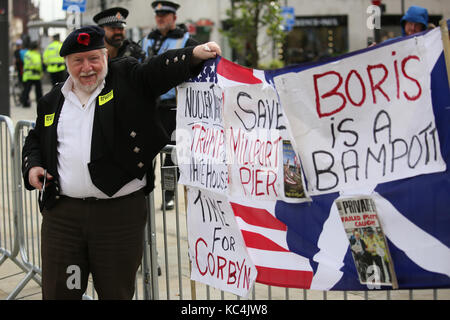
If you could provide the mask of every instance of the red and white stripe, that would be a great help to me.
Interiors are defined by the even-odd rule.
[[[218,64],[216,69],[218,80],[218,85],[222,87],[229,87],[245,85],[252,85],[266,83],[265,78],[264,71],[244,67],[234,63],[226,59],[222,58]]]
[[[258,271],[256,282],[275,286],[295,288],[309,288],[313,277],[313,272],[308,259],[290,251],[287,242],[287,226],[275,217],[275,201],[259,201],[244,205],[241,200],[239,205],[237,202],[230,202],[250,256]]]

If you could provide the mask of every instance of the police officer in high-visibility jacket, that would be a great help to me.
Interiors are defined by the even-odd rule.
[[[67,76],[66,68],[64,59],[60,55],[60,51],[62,44],[60,41],[60,36],[61,35],[57,34],[53,36],[53,41],[47,47],[43,55],[43,61],[46,66],[48,74],[49,73],[51,80],[53,86],[60,82],[64,82],[66,80]]]
[[[41,55],[38,49],[38,43],[34,41],[31,42],[28,50],[24,57],[23,80],[24,86],[24,90],[22,96],[22,105],[25,107],[30,107],[29,93],[33,84],[35,88],[36,102],[42,97],[42,89],[41,80],[43,72]]]

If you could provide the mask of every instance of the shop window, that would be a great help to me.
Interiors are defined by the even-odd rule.
[[[347,16],[304,16],[300,17],[296,17],[294,28],[288,33],[283,50],[283,59],[287,65],[312,61],[316,61],[324,58],[339,55],[348,52],[348,37]]]

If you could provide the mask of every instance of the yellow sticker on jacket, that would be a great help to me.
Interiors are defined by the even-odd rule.
[[[101,106],[106,103],[113,99],[114,95],[113,97],[113,90],[110,91],[110,92],[102,96],[99,96],[99,106]]]
[[[54,119],[55,113],[51,114],[50,114],[43,116],[45,117],[44,122],[45,127],[48,127],[52,125],[54,121]]]

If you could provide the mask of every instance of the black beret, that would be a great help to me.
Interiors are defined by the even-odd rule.
[[[123,27],[126,25],[126,19],[129,13],[130,12],[126,9],[121,7],[115,7],[103,11],[97,14],[93,17],[93,20],[100,26]]]
[[[180,6],[179,4],[169,1],[154,1],[153,0],[152,5],[153,8],[156,13],[161,12],[167,12],[176,13],[176,11]]]
[[[104,39],[105,33],[103,29],[98,26],[88,26],[77,29],[70,33],[64,41],[60,50],[60,56],[63,57],[68,55],[74,53],[84,52],[98,49],[105,48]]]

